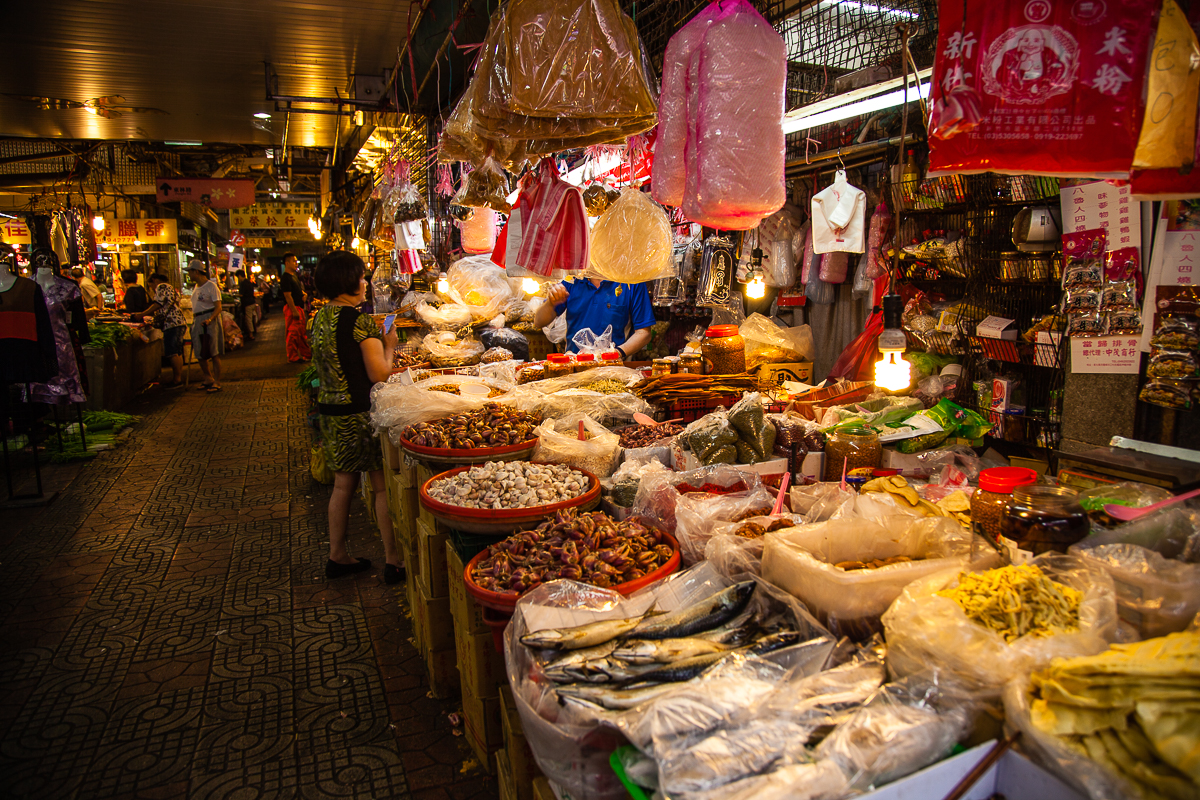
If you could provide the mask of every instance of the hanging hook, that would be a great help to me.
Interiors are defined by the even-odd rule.
[[[842,156],[842,148],[843,147],[839,146],[837,155],[840,167],[844,172],[845,166]]]

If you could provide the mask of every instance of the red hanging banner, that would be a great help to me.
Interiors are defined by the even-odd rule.
[[[1066,177],[1128,177],[1143,120],[1146,71],[1160,7],[1159,0],[994,0],[990,2],[942,2],[939,8],[939,36],[931,92],[930,126],[930,172],[1036,174]]]

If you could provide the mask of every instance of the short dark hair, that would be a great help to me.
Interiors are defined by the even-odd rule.
[[[290,258],[297,258],[297,262],[299,260],[294,252],[288,251],[283,256],[283,261],[286,262]]]
[[[363,260],[353,252],[342,250],[334,250],[322,256],[316,268],[315,281],[317,291],[325,298],[331,300],[343,294],[357,295],[361,279],[365,273],[365,266]]]
[[[163,282],[164,283],[169,281],[168,277],[166,274],[159,272],[155,272],[149,278],[150,282],[155,283]]]
[[[127,284],[127,285],[136,283],[138,278],[138,271],[131,269],[124,269],[120,274],[123,282]]]

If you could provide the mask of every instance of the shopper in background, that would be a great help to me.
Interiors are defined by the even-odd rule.
[[[369,559],[350,557],[346,548],[349,508],[361,472],[368,472],[375,492],[375,511],[383,541],[385,557],[384,582],[392,586],[405,578],[405,567],[401,563],[388,510],[380,444],[370,421],[370,392],[373,385],[388,379],[397,337],[394,329],[383,335],[370,315],[360,313],[356,308],[364,301],[367,285],[363,260],[350,251],[338,250],[322,256],[316,271],[316,289],[329,302],[314,315],[312,329],[313,360],[319,377],[318,416],[329,465],[335,471],[334,486],[328,508],[330,551],[324,574],[331,579],[361,572],[371,567]]]
[[[84,305],[89,317],[98,313],[104,309],[103,294],[98,285],[87,276],[83,268],[76,266],[71,269],[71,277],[79,284],[83,298]]]
[[[242,270],[239,276],[238,287],[240,297],[239,324],[247,341],[253,341],[256,325],[256,308],[255,285],[247,270]]]
[[[312,356],[308,341],[305,320],[305,294],[297,273],[298,261],[296,256],[289,252],[284,257],[285,272],[281,282],[280,287],[285,304],[284,310],[286,337],[286,350],[288,361],[293,362],[309,361]]]
[[[653,308],[646,284],[621,284],[606,280],[580,278],[568,284],[554,283],[547,285],[546,301],[536,310],[534,322],[537,327],[544,328],[565,311],[567,325],[566,350],[573,350],[572,338],[579,331],[589,327],[596,336],[601,336],[610,325],[613,344],[625,360],[649,343],[650,329],[655,323]]]
[[[173,376],[172,383],[166,384],[164,388],[175,388],[183,385],[182,374],[184,342],[186,330],[186,321],[179,304],[180,294],[170,284],[166,275],[162,273],[154,273],[149,279],[153,300],[144,310],[133,315],[133,321],[139,321],[146,316],[153,316],[155,326],[163,330],[164,355],[170,359]]]
[[[134,269],[121,270],[121,279],[125,286],[123,301],[125,311],[131,313],[144,312],[150,304],[145,288],[137,283],[138,274]]]
[[[199,259],[191,259],[186,270],[196,283],[191,296],[193,315],[192,340],[193,352],[199,363],[203,377],[200,388],[210,393],[220,392],[221,356],[224,352],[224,334],[221,319],[222,310],[221,293],[219,286],[209,278],[208,267]]]

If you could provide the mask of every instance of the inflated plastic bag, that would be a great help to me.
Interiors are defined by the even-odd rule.
[[[471,321],[478,322],[490,320],[505,309],[515,297],[511,284],[504,270],[482,254],[461,259],[450,266],[445,274],[451,290],[449,295],[452,300],[465,306],[470,312]]]
[[[634,187],[626,187],[622,191],[619,199],[601,215],[592,229],[589,251],[589,268],[585,274],[619,283],[633,284],[644,283],[673,273],[673,239],[669,221],[664,211],[644,193]]]
[[[1003,636],[969,617],[954,599],[937,594],[958,586],[961,573],[957,570],[944,571],[910,583],[882,617],[889,649],[888,664],[892,675],[910,675],[932,667],[943,670],[990,699],[996,699],[1008,681],[1047,666],[1053,658],[1093,655],[1106,649],[1116,636],[1117,624],[1116,596],[1110,576],[1076,557],[1045,553],[1029,562],[1052,580],[1082,593],[1078,630],[1041,636],[1031,632],[1009,644]]]
[[[497,233],[496,213],[490,209],[477,209],[475,213],[468,219],[459,223],[463,250],[470,254],[490,254],[495,246]]]
[[[539,440],[533,454],[533,459],[539,462],[563,464],[592,473],[598,478],[608,478],[616,468],[620,453],[619,437],[586,414],[571,414],[556,420],[548,419],[543,422],[533,431]],[[578,434],[581,422],[586,440],[580,440]]]
[[[751,492],[762,486],[761,476],[754,472],[747,472],[725,464],[721,464],[689,471],[650,475],[640,483],[633,507],[634,514],[671,533],[676,529],[676,504],[683,494],[700,491],[710,494],[725,494],[733,492]]]
[[[477,363],[485,349],[482,343],[473,338],[459,339],[453,332],[446,331],[439,333],[430,333],[423,338],[421,349],[428,353],[433,366],[441,368],[473,365]]]
[[[786,46],[780,34],[745,0],[724,1],[689,60],[689,90],[697,104],[688,113],[695,121],[695,138],[688,141],[688,151],[695,150],[696,173],[693,180],[690,156],[683,200],[684,214],[691,220],[722,229],[747,230],[780,209],[787,198],[783,180],[784,138],[782,127],[786,73]],[[694,66],[696,83],[690,81]]]
[[[781,327],[770,318],[754,312],[747,317],[745,322],[738,328],[745,344],[747,370],[752,370],[763,363],[809,361],[815,356],[815,349],[811,328],[807,325],[788,328]]]
[[[763,556],[763,578],[796,595],[833,633],[863,639],[881,630],[880,617],[909,583],[945,569],[966,569],[972,554],[972,534],[957,523],[944,518],[927,519],[898,516],[881,519],[844,518],[767,533]],[[872,562],[895,562],[872,568]]]
[[[428,422],[479,408],[490,402],[502,402],[505,398],[490,398],[485,395],[454,394],[450,392],[431,390],[433,386],[451,384],[482,383],[490,387],[507,391],[511,387],[510,383],[500,380],[462,375],[436,375],[412,384],[387,382],[376,384],[371,391],[371,421],[376,430],[389,436],[393,444],[399,445],[401,433],[407,426],[420,422]]]
[[[682,495],[675,505],[676,523],[675,532],[685,563],[692,564],[704,559],[706,547],[717,523],[743,520],[749,517],[769,514],[775,499],[773,493],[765,487],[760,486],[753,490],[722,495],[712,495],[704,493],[694,493]]]

